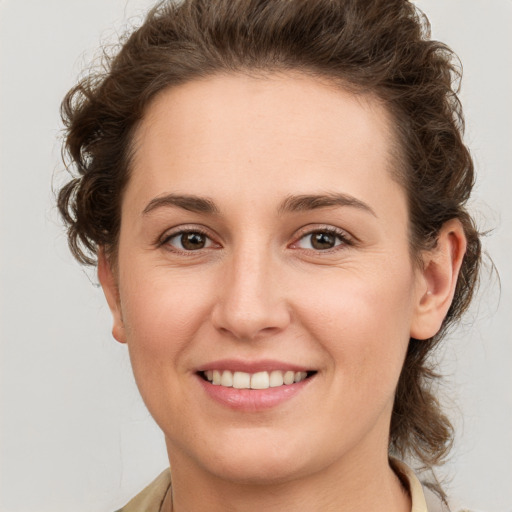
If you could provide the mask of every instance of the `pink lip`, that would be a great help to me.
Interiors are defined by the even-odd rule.
[[[224,359],[207,363],[197,368],[196,372],[203,372],[209,370],[217,370],[222,371],[226,370],[235,371],[240,371],[248,373],[254,373],[262,371],[272,371],[276,370],[289,371],[304,371],[302,372],[312,371],[313,369],[298,365],[274,360],[269,360],[247,361],[236,359]]]
[[[239,389],[215,385],[203,378],[200,373],[209,370],[217,370],[222,371],[227,370],[254,373],[261,371],[271,371],[275,370],[290,371],[311,371],[311,368],[287,363],[269,360],[252,361],[228,360],[220,360],[200,366],[197,370],[196,378],[208,396],[216,402],[231,409],[246,412],[256,412],[276,407],[291,399],[307,387],[315,376],[311,376],[300,382],[261,390]]]

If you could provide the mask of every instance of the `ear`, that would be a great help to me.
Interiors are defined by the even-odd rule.
[[[429,339],[439,331],[452,302],[460,269],[466,249],[467,243],[462,225],[458,219],[452,219],[443,225],[439,234],[436,246],[423,254],[423,268],[418,271],[417,294],[414,315],[412,323],[410,337],[417,339]]]
[[[98,265],[97,269],[98,277],[111,312],[113,317],[113,323],[112,334],[115,339],[122,343],[126,343],[126,337],[120,302],[119,290],[116,276],[108,259],[103,248],[98,251]]]

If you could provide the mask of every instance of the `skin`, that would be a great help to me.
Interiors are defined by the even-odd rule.
[[[382,104],[298,74],[255,76],[221,75],[166,90],[151,103],[135,137],[132,174],[123,199],[120,238],[115,271],[100,251],[98,274],[114,317],[113,335],[118,341],[127,343],[137,383],[147,407],[165,434],[172,471],[175,512],[205,510],[410,511],[410,500],[388,463],[388,435],[394,394],[410,336],[424,340],[437,332],[450,304],[466,242],[459,222],[449,221],[441,231],[436,249],[422,255],[424,264],[418,269],[410,257],[406,200],[403,188],[392,177],[393,124]],[[196,368],[227,357],[248,361],[270,359],[308,367],[317,373],[300,392],[278,406],[259,411],[235,411],[211,399],[202,389]],[[282,212],[283,203],[289,196],[343,194],[346,204]],[[194,212],[161,200],[170,193],[206,198],[216,205],[216,213]],[[184,229],[205,231],[204,248],[185,251],[177,234]],[[339,230],[331,250],[312,246],[311,231]]]

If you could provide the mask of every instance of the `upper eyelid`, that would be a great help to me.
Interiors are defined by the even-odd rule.
[[[315,227],[311,227],[311,225],[300,229],[294,237],[295,241],[299,240],[305,236],[310,235],[314,233],[325,231],[334,234],[342,239],[349,241],[358,241],[357,237],[356,237],[346,230],[341,228],[330,225],[318,225]]]
[[[320,255],[326,255],[343,250],[356,244],[356,240],[345,231],[344,230],[324,228],[320,228],[307,231],[296,237],[290,245],[295,246],[299,244],[301,240],[318,232],[327,232],[333,235],[339,239],[342,242],[330,248],[321,250],[308,248],[296,247],[297,251],[313,252]]]
[[[183,225],[179,225],[172,228],[166,230],[159,236],[157,240],[157,244],[163,244],[168,240],[183,233],[196,232],[200,233],[210,238],[213,242],[213,238],[210,232],[206,227],[199,225],[189,225],[191,226]]]
[[[192,227],[188,228],[179,226],[174,231],[173,228],[166,230],[162,236],[158,238],[155,244],[156,248],[162,248],[167,245],[166,250],[177,254],[186,255],[184,254],[192,255],[200,253],[205,250],[209,250],[216,247],[206,247],[194,250],[185,250],[175,247],[167,243],[172,239],[186,233],[199,233],[209,239],[210,242],[215,245],[219,245],[212,236],[209,235],[207,231],[203,228]]]

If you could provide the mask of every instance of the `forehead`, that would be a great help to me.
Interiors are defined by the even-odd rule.
[[[234,74],[218,75],[164,90],[150,103],[135,136],[131,181],[136,189],[144,188],[153,196],[164,192],[163,188],[182,188],[202,195],[224,183],[231,193],[235,187],[250,198],[255,180],[266,182],[273,191],[296,188],[288,192],[305,193],[324,188],[350,188],[351,195],[364,195],[391,179],[394,139],[389,114],[379,101],[368,95],[356,95],[337,85],[299,74],[253,76]]]

